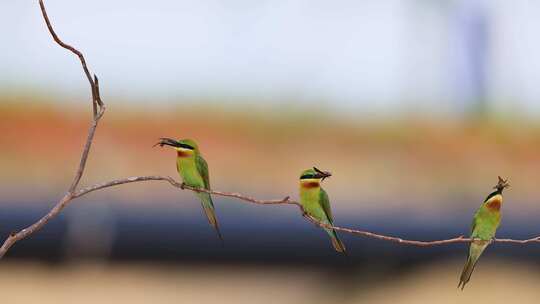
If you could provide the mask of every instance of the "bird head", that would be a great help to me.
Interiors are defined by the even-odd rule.
[[[498,181],[497,185],[494,186],[494,190],[495,189],[500,192],[502,192],[505,188],[509,188],[510,186],[509,182],[508,184],[508,179],[504,179],[499,176],[498,177]]]
[[[153,146],[159,145],[161,147],[166,146],[170,146],[174,148],[177,152],[179,157],[188,157],[198,152],[198,147],[195,141],[190,139],[186,139],[176,140],[168,138],[160,138],[160,141]]]
[[[308,169],[303,171],[300,177],[300,181],[303,183],[318,183],[331,176],[332,176],[330,172],[326,171],[319,170],[318,168],[314,167],[310,169]]]

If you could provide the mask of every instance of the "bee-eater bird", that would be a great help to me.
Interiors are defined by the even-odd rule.
[[[160,138],[160,141],[156,145],[162,147],[165,145],[173,147],[177,152],[177,156],[176,167],[184,184],[193,187],[210,190],[209,174],[207,162],[205,160],[201,155],[199,148],[195,141],[190,139],[175,140],[168,138]],[[196,194],[200,200],[204,211],[210,224],[216,231],[222,243],[223,239],[219,229],[219,225],[215,213],[214,205],[210,194],[205,192],[196,192]]]
[[[312,169],[308,169],[303,171],[300,177],[300,202],[304,209],[304,211],[322,223],[333,226],[333,218],[327,193],[320,187],[320,183],[326,178],[332,175],[328,172],[322,171],[314,167]],[[334,249],[339,252],[344,253],[346,252],[346,248],[338,236],[336,231],[334,229],[324,228],[329,235],[331,239]]]
[[[503,198],[502,193],[505,188],[509,187],[508,180],[504,180],[499,175],[497,185],[494,187],[495,191],[489,194],[478,210],[476,212],[473,219],[471,233],[471,238],[476,240],[471,242],[467,260],[461,275],[458,287],[464,288],[469,281],[472,273],[479,257],[495,237],[496,231],[499,226],[501,219],[501,206],[503,202]]]

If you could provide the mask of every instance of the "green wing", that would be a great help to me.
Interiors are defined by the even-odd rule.
[[[476,227],[477,221],[478,211],[476,211],[473,218],[471,225],[471,236],[474,232]]]
[[[333,223],[333,218],[330,206],[329,198],[326,192],[321,187],[320,194],[320,203],[327,217],[331,224]]]
[[[199,173],[202,177],[204,182],[204,185],[205,189],[210,190],[209,174],[208,167],[207,163],[202,156],[198,155],[196,157],[196,163],[197,169]]]
[[[485,203],[483,203],[476,211],[473,218],[471,226],[471,237],[474,233],[476,228],[479,221],[480,214],[482,210],[485,206]]]

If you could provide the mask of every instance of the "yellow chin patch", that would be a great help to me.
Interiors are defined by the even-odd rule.
[[[193,150],[182,148],[175,147],[175,149],[177,152],[177,156],[180,157],[184,158],[185,157],[189,157],[193,155],[194,154],[194,150]]]
[[[301,187],[306,188],[315,188],[320,186],[320,180],[318,179],[301,179],[300,182]]]

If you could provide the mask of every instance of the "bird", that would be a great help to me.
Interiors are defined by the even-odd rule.
[[[320,170],[315,167],[303,171],[300,176],[299,183],[300,202],[305,212],[320,222],[328,225],[333,226],[333,218],[330,206],[329,198],[325,190],[319,185],[325,179],[331,176],[330,172]],[[331,238],[332,244],[335,250],[341,253],[346,253],[346,249],[343,243],[339,238],[337,232],[333,229],[324,227],[325,230]]]
[[[498,176],[498,182],[496,186],[494,186],[495,191],[489,194],[475,214],[473,219],[470,238],[473,240],[470,245],[467,259],[460,277],[460,281],[458,285],[462,290],[469,281],[476,264],[479,258],[483,252],[495,237],[496,231],[500,224],[501,218],[501,207],[503,202],[503,198],[502,194],[504,189],[510,186],[507,179],[506,180]]]
[[[184,185],[201,189],[210,190],[209,172],[207,163],[201,154],[197,143],[191,139],[183,139],[177,140],[169,138],[160,138],[160,141],[153,146],[159,145],[160,147],[169,146],[173,147],[177,152],[176,167]],[[215,210],[211,195],[205,192],[196,192],[196,194],[199,198],[203,209],[210,224],[215,230],[222,243],[223,243],[223,239],[215,212]]]

